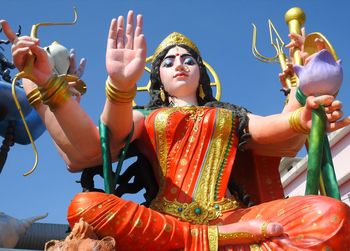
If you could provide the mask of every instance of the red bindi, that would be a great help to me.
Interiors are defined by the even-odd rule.
[[[176,53],[175,56],[180,56],[180,54],[178,53]]]

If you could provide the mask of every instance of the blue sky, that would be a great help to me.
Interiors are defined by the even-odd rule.
[[[39,29],[39,37],[43,47],[56,40],[68,48],[75,48],[79,57],[86,57],[87,64],[83,79],[88,84],[88,92],[82,99],[81,104],[93,120],[97,122],[105,100],[104,86],[107,75],[105,68],[105,51],[107,34],[111,18],[127,14],[128,9],[133,9],[136,13],[142,13],[144,17],[144,31],[150,56],[160,41],[171,32],[178,31],[190,37],[198,46],[204,59],[212,65],[220,77],[223,89],[222,100],[244,106],[254,113],[261,115],[277,113],[282,110],[284,98],[280,90],[280,84],[278,79],[279,65],[262,63],[254,58],[251,52],[252,30],[252,22],[258,26],[258,47],[261,53],[268,56],[274,55],[273,49],[269,44],[267,20],[271,19],[285,42],[288,43],[288,28],[284,20],[284,14],[289,8],[297,6],[303,8],[306,14],[306,32],[321,31],[332,43],[343,62],[344,78],[343,86],[338,97],[343,101],[345,114],[350,115],[349,87],[350,69],[350,54],[347,47],[350,31],[348,25],[348,12],[350,5],[346,0],[327,1],[323,0],[294,1],[272,0],[253,0],[249,1],[239,0],[224,1],[186,0],[168,1],[152,0],[144,1],[140,0],[76,1],[23,1],[0,1],[1,19],[7,19],[15,30],[21,24],[23,34],[29,34],[32,24],[50,21],[70,21],[73,15],[73,6],[77,7],[79,19],[75,26],[63,27],[44,27]],[[47,132],[36,141],[39,154],[39,164],[36,171],[26,178],[21,175],[30,169],[34,161],[34,154],[30,145],[22,146],[17,144],[12,147],[6,164],[0,176],[1,204],[0,210],[19,218],[23,218],[48,212],[49,216],[41,222],[66,223],[66,210],[71,199],[80,189],[80,185],[75,182],[81,176],[67,171]],[[140,95],[137,100],[141,103],[146,99],[145,95]],[[139,85],[146,84],[147,73]],[[4,47],[9,53],[10,47],[5,45]],[[0,32],[0,39],[4,39],[4,35]],[[139,199],[135,195],[132,199]]]

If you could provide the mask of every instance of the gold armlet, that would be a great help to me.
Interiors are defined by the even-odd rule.
[[[35,106],[42,103],[41,95],[39,90],[40,89],[36,88],[34,89],[27,94],[26,95],[28,101],[31,106]]]
[[[208,226],[208,237],[209,247],[209,251],[217,251],[218,249],[218,228],[215,224],[215,226]]]
[[[309,134],[310,130],[302,125],[300,121],[301,113],[303,111],[304,107],[300,107],[291,114],[289,118],[289,124],[292,130],[298,133],[307,134]]]
[[[42,100],[44,104],[49,106],[50,110],[53,111],[68,101],[71,96],[71,93],[69,89],[68,83],[64,77],[65,76],[57,76],[55,75],[50,78],[46,87],[39,87],[39,90],[41,94]]]
[[[111,84],[107,78],[106,85],[106,95],[109,101],[113,103],[128,103],[132,102],[136,95],[136,85],[135,88],[133,90],[126,92],[119,91],[116,87]]]

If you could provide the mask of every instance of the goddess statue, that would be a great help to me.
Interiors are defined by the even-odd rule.
[[[112,161],[117,161],[117,154],[124,146],[128,135],[132,132],[131,141],[137,145],[139,151],[151,165],[159,190],[149,207],[109,194],[98,192],[79,193],[73,199],[68,209],[68,220],[71,226],[83,219],[91,225],[99,237],[110,236],[115,238],[117,250],[313,250],[350,250],[350,208],[339,200],[323,196],[311,195],[275,200],[247,208],[228,187],[231,180],[236,155],[244,149],[275,156],[295,155],[305,142],[305,133],[311,129],[311,111],[321,105],[326,107],[329,131],[338,129],[350,123],[348,119],[342,119],[342,104],[331,95],[309,96],[302,107],[292,96],[282,113],[264,117],[252,114],[242,107],[217,101],[212,94],[209,77],[199,50],[193,41],[177,32],[171,34],[161,42],[153,55],[151,75],[151,100],[143,113],[133,108],[132,102],[136,94],[136,84],[144,70],[146,59],[146,43],[142,29],[143,23],[142,16],[138,15],[134,24],[134,13],[129,11],[124,29],[124,16],[111,20],[107,43],[106,60],[108,78],[106,82],[106,102],[101,117],[102,123],[109,129]],[[12,53],[16,68],[23,70],[29,51],[37,58],[32,73],[35,77],[35,86],[30,80],[23,80],[28,92],[37,85],[43,101],[36,106],[70,171],[74,172],[102,163],[99,132],[94,123],[71,95],[65,80],[53,74],[46,53],[39,46],[39,40],[24,36],[16,38],[6,21],[2,21],[3,30],[13,44]]]

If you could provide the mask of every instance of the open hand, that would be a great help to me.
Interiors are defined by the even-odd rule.
[[[80,79],[82,76],[85,70],[86,63],[86,59],[85,58],[81,58],[79,65],[77,65],[76,54],[75,50],[73,49],[71,49],[69,58],[70,64],[68,70],[68,74],[71,75],[78,77]],[[79,103],[82,94],[78,91],[79,83],[80,82],[77,81],[73,82],[68,82],[70,90],[73,96],[75,96],[77,102]]]
[[[138,79],[140,78],[143,73],[146,59],[146,45],[145,38],[142,32],[142,15],[137,15],[136,27],[134,31],[134,15],[133,11],[129,11],[127,18],[127,24],[124,32],[124,16],[119,16],[118,20],[112,19],[109,32],[106,55],[106,66],[110,81],[115,87],[121,91],[128,91],[134,88]]]
[[[293,59],[293,57],[295,50],[299,50],[300,56],[303,61],[304,66],[305,65],[315,56],[314,54],[310,55],[305,51],[304,50],[304,44],[306,37],[304,28],[302,28],[301,32],[301,36],[300,34],[293,33],[289,34],[289,38],[291,39],[291,42],[286,45],[286,48],[289,48],[290,52],[290,55]],[[326,48],[325,42],[324,40],[320,38],[316,38],[314,41],[317,51],[321,51],[321,50]]]

